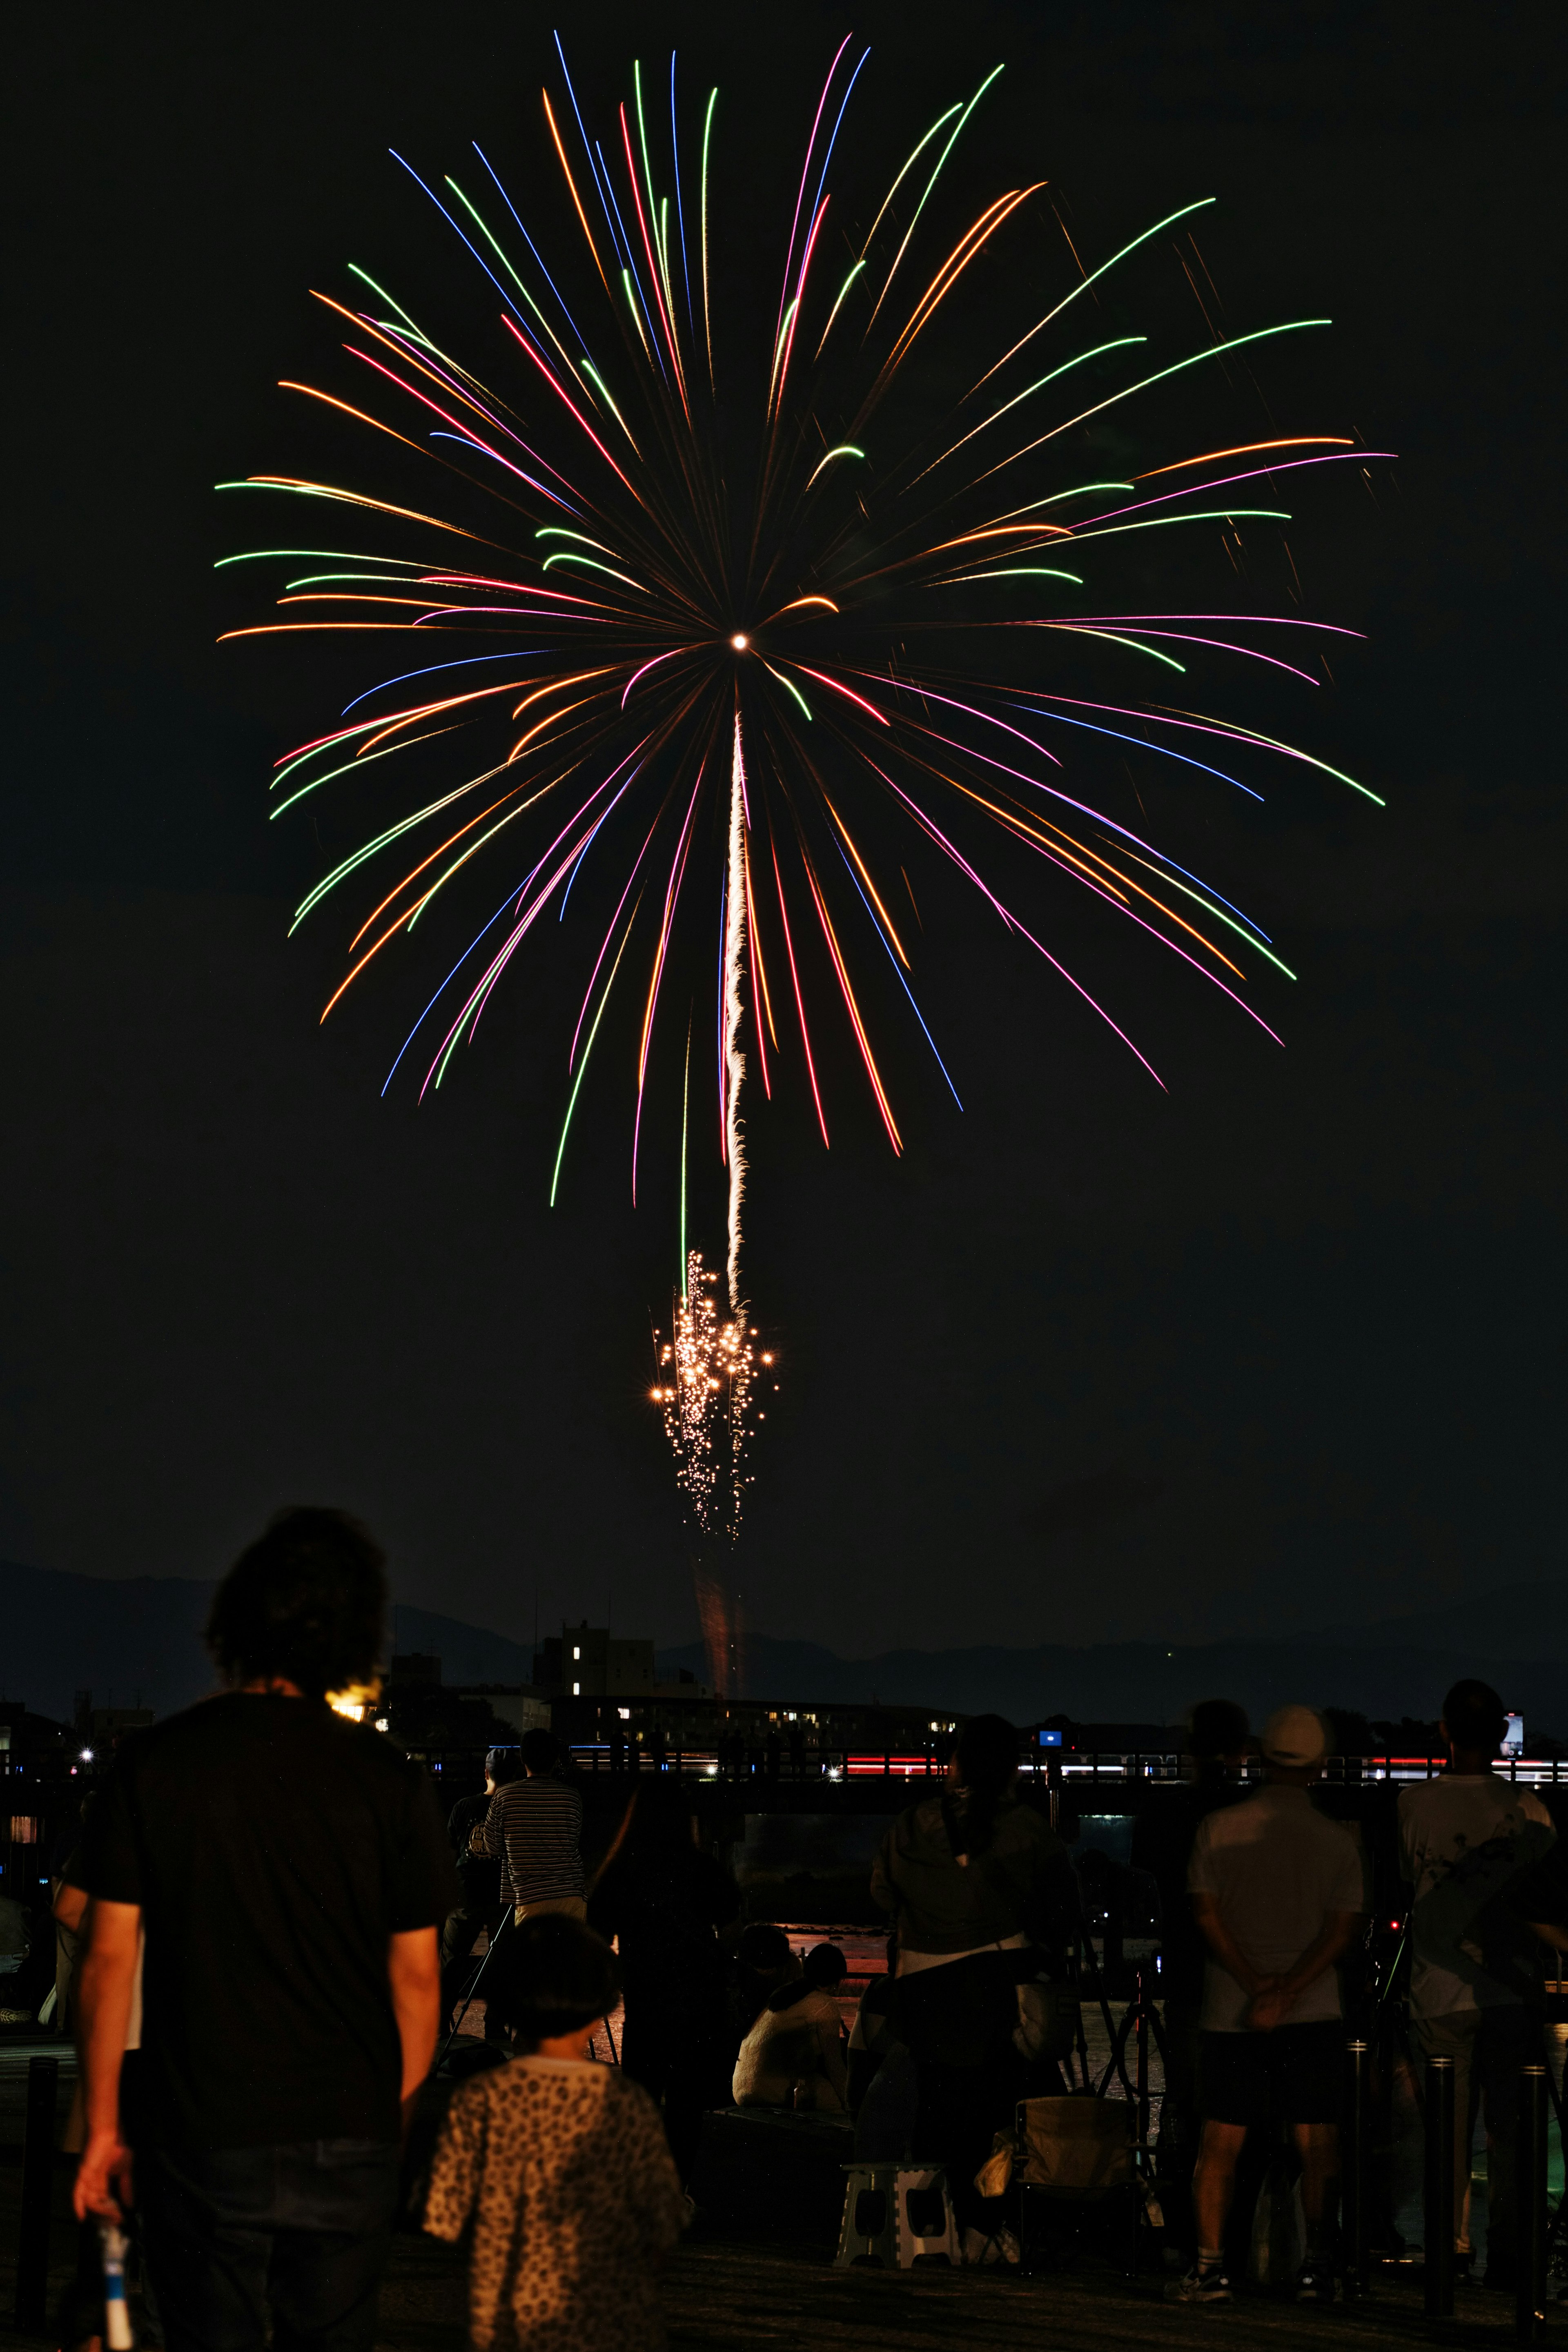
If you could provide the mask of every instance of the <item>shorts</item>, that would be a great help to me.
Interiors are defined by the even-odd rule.
[[[1274,2121],[1298,2125],[1337,2125],[1341,2116],[1346,2028],[1340,2020],[1277,2027],[1271,2032],[1203,2032],[1199,2037],[1198,2084],[1199,2112],[1203,2119],[1245,2126]]]
[[[587,1913],[586,1899],[582,1896],[563,1896],[550,1898],[537,1898],[514,1906],[514,1925],[521,1927],[525,1919],[547,1914],[563,1915],[585,1924]]]

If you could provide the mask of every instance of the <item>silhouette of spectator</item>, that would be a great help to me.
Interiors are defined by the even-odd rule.
[[[486,1754],[484,1791],[458,1801],[448,1816],[447,1837],[455,1857],[461,1900],[444,1923],[440,1948],[443,2012],[448,2015],[462,1992],[471,1955],[481,1931],[494,1937],[507,1910],[500,1893],[500,1859],[471,1851],[470,1833],[486,1817],[496,1790],[515,1781],[522,1769],[518,1750],[494,1747]]]
[[[756,2017],[737,2057],[731,2084],[736,2105],[791,2108],[798,2112],[842,2113],[846,2105],[847,2079],[841,2019],[835,1991],[847,1972],[844,1954],[836,1945],[824,1941],[805,1955],[800,1980],[784,1985],[769,1996]]]
[[[1209,1813],[1237,1802],[1247,1794],[1243,1776],[1250,1730],[1245,1710],[1226,1699],[1208,1699],[1193,1707],[1187,1738],[1189,1778],[1180,1794],[1158,1792],[1135,1821],[1131,1849],[1131,1866],[1150,1872],[1157,1885],[1161,1907],[1160,1984],[1166,2046],[1165,2087],[1159,2125],[1161,2192],[1172,2242],[1194,2255],[1190,2187],[1198,2142],[1197,2077],[1199,2023],[1208,1946],[1194,1916],[1186,1880],[1198,1827]]]
[[[912,2056],[899,2033],[892,2014],[896,1991],[897,1937],[889,1936],[886,1973],[872,1976],[862,1993],[848,2042],[847,2102],[856,2124],[856,2158],[868,2161],[900,2161],[908,2158],[917,2112],[918,2084]]]
[[[514,1907],[516,1923],[537,1914],[560,1912],[583,1922],[586,1915],[584,1874],[580,1848],[583,1816],[582,1796],[561,1779],[562,1749],[551,1733],[538,1727],[524,1734],[520,1747],[524,1776],[499,1788],[483,1820],[468,1832],[470,1853],[501,1857],[501,1898]]]
[[[887,1833],[871,1875],[872,1898],[895,1918],[898,1939],[895,2025],[912,2052],[921,2086],[914,2155],[946,2164],[967,2258],[1018,2260],[1017,2239],[1005,2228],[1001,2200],[983,2200],[972,2184],[997,2130],[1009,2125],[1018,2098],[1059,2093],[1064,2087],[1055,2064],[1028,2058],[1019,1983],[1056,1959],[1079,1916],[1076,1883],[1063,1842],[1016,1794],[1017,1734],[1002,1717],[979,1715],[963,1725],[950,1759],[942,1793],[905,1810]]]
[[[589,1922],[603,1937],[617,1940],[626,2005],[620,2063],[659,2106],[682,2183],[690,2179],[704,2109],[727,2103],[730,2066],[725,2033],[724,1970],[717,1934],[739,1914],[740,1895],[731,1875],[696,1844],[696,1820],[679,1790],[655,1784],[634,1793],[615,1843],[597,1874],[589,1900]]]
[[[530,2346],[571,2347],[573,2352],[662,2352],[666,2340],[658,2304],[656,2273],[683,2226],[687,2207],[657,2114],[646,2092],[622,2069],[597,2065],[587,2055],[595,2025],[616,2000],[615,1959],[602,1941],[572,1917],[545,1914],[523,1921],[498,1953],[497,2000],[523,2054],[473,2079],[456,2093],[437,2143],[423,2220],[426,2231],[454,2242],[473,2224],[468,2282],[468,2339],[473,2347]]]
[[[1500,1778],[1492,1769],[1507,1724],[1498,1692],[1478,1680],[1457,1683],[1445,1698],[1441,1729],[1450,1751],[1450,1769],[1439,1779],[1401,1789],[1398,1805],[1402,1869],[1412,1888],[1410,2011],[1414,2037],[1424,2058],[1445,2055],[1454,2060],[1456,2105],[1454,2221],[1457,2250],[1468,2255],[1471,2149],[1478,2114],[1484,2114],[1488,2152],[1488,2286],[1513,2287],[1516,2262],[1516,2141],[1520,2068],[1542,2056],[1543,2012],[1540,1934],[1510,1898],[1523,1891],[1555,1840],[1551,1816],[1533,1792]]]
[[[169,2352],[264,2342],[270,2304],[276,2339],[295,2347],[368,2352],[397,2189],[402,2113],[428,2070],[439,2022],[438,1925],[450,1906],[452,1866],[424,1773],[376,1732],[331,1710],[325,1694],[370,1682],[381,1652],[385,1602],[384,1558],[363,1528],[334,1510],[287,1511],[242,1555],[216,1594],[206,1638],[229,1690],[124,1741],[84,1828],[79,1875],[91,1901],[78,1990],[89,2136],[73,2192],[76,2212],[114,2216],[130,2155],[120,2137],[120,2078],[143,1920],[146,1935],[142,2037],[149,2138],[136,2152],[136,2200]]]
[[[759,1921],[748,1924],[741,1933],[735,1951],[726,2004],[728,2025],[727,2045],[731,2067],[738,2049],[770,1995],[787,1982],[798,1979],[802,1969],[784,1930],[774,1923]]]
[[[1301,2163],[1301,2191],[1309,2244],[1295,2289],[1299,2299],[1331,2301],[1335,2286],[1330,2233],[1338,2177],[1338,2133],[1343,2050],[1342,2010],[1335,1965],[1359,1928],[1364,1902],[1362,1860],[1348,1832],[1313,1810],[1308,1791],[1322,1772],[1327,1745],[1323,1721],[1312,1708],[1289,1705],[1271,1715],[1260,1740],[1268,1786],[1244,1802],[1210,1812],[1198,1828],[1188,1876],[1194,1914],[1209,1946],[1201,2021],[1199,2090],[1204,2123],[1193,2191],[1197,2240],[1195,2261],[1176,2292],[1181,2300],[1208,2303],[1230,2299],[1222,2251],[1239,2158],[1251,2126],[1276,2122],[1289,2124]]]

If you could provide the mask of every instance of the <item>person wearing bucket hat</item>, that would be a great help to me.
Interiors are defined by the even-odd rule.
[[[1300,2156],[1308,2247],[1296,2291],[1300,2299],[1332,2300],[1334,2286],[1331,2235],[1337,2184],[1342,2010],[1335,1964],[1359,1929],[1364,1901],[1362,1859],[1349,1833],[1313,1808],[1309,1791],[1322,1771],[1328,1743],[1323,1719],[1310,1706],[1290,1704],[1271,1714],[1259,1739],[1267,1783],[1258,1794],[1205,1818],[1195,1839],[1188,1882],[1195,1916],[1209,1946],[1200,2030],[1199,2100],[1205,2123],[1193,2189],[1199,2255],[1176,2292],[1184,2301],[1214,2302],[1230,2297],[1221,2253],[1239,2157],[1251,2126],[1287,2121]]]
[[[1292,1770],[1308,1770],[1321,1765],[1327,1752],[1327,1737],[1323,1719],[1314,1708],[1302,1705],[1289,1705],[1278,1708],[1266,1722],[1260,1739],[1260,1748],[1266,1764]]]

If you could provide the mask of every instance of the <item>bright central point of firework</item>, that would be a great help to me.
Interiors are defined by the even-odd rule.
[[[731,639],[731,647],[738,652],[746,651],[749,642],[748,637],[743,634],[736,633]]]

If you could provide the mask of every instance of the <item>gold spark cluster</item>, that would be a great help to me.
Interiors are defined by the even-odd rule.
[[[766,1417],[753,1407],[760,1377],[773,1367],[773,1353],[758,1351],[756,1328],[749,1325],[744,1308],[729,1318],[720,1314],[718,1270],[706,1269],[700,1250],[688,1253],[686,1296],[673,1298],[671,1336],[656,1334],[659,1378],[650,1394],[659,1404],[690,1518],[705,1538],[721,1534],[733,1543],[739,1535],[744,1493],[754,1475],[745,1465],[752,1422]]]

